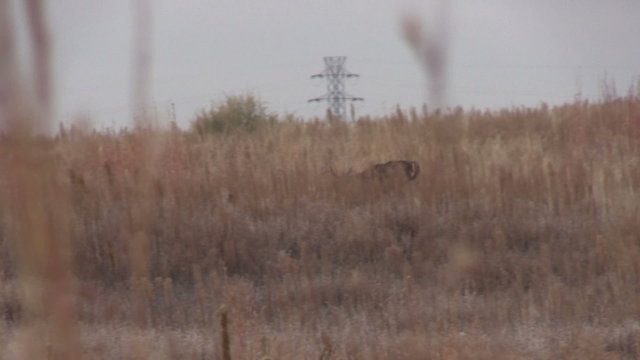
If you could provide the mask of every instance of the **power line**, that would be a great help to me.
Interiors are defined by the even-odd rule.
[[[317,78],[327,78],[327,93],[319,97],[307,100],[313,102],[328,101],[328,110],[334,116],[341,119],[345,119],[346,110],[345,101],[363,101],[363,98],[349,95],[345,92],[344,78],[350,78],[359,77],[359,75],[347,72],[345,66],[346,56],[338,56],[336,57],[324,57],[325,68],[323,72],[315,75],[311,76],[312,79]]]

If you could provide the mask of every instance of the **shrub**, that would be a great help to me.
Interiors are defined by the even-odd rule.
[[[241,131],[252,132],[262,127],[274,124],[277,120],[277,116],[269,112],[262,102],[258,100],[255,96],[250,94],[239,96],[227,96],[223,103],[216,105],[215,104],[208,110],[202,110],[192,123],[192,130],[201,135],[210,134],[221,133],[225,134],[236,131]]]

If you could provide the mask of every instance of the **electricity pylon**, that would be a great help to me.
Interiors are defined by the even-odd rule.
[[[345,119],[346,111],[345,101],[363,101],[363,98],[349,95],[345,93],[345,88],[344,79],[347,78],[359,77],[359,75],[347,72],[344,65],[346,61],[346,56],[340,56],[336,57],[324,57],[325,67],[324,72],[311,76],[312,79],[317,78],[327,78],[327,93],[319,97],[307,100],[313,102],[328,101],[328,111],[330,111],[331,115],[341,119]]]

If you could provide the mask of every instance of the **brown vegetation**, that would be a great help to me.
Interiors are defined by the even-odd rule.
[[[218,308],[226,303],[229,352],[234,359],[540,359],[554,358],[633,359],[640,353],[639,296],[640,252],[638,211],[640,184],[640,97],[632,95],[596,103],[581,102],[558,107],[516,108],[492,112],[454,110],[429,114],[402,112],[380,119],[360,119],[357,123],[287,122],[249,132],[205,135],[173,129],[63,134],[55,139],[29,141],[30,161],[48,165],[48,174],[36,183],[58,194],[42,204],[42,215],[68,222],[72,242],[73,310],[77,315],[85,358],[127,358],[136,356],[189,359],[210,358],[220,352]],[[326,176],[326,157],[333,151],[339,168],[391,159],[415,159],[424,172],[401,191],[391,193],[375,187],[366,188],[369,201]],[[21,356],[31,322],[19,317],[19,293],[0,292],[0,347],[3,359]],[[17,288],[20,277],[14,208],[4,205],[0,210],[0,289]],[[13,172],[20,149],[6,137],[0,140],[0,200],[25,197]],[[157,166],[149,166],[150,152],[140,151],[144,143],[153,143]],[[31,309],[50,299],[31,298]],[[46,231],[60,235],[60,227],[52,223]],[[65,197],[69,203],[59,208],[53,200]],[[38,253],[21,255],[42,262]],[[145,251],[136,246],[145,237]]]

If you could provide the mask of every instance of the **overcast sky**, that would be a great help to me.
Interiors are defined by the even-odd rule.
[[[356,105],[357,115],[381,115],[391,112],[395,106],[419,106],[428,100],[424,74],[402,35],[401,18],[408,12],[419,15],[428,27],[435,24],[434,1],[402,0],[152,0],[152,96],[155,111],[162,117],[169,118],[171,103],[175,104],[178,123],[187,125],[198,110],[209,107],[212,101],[221,101],[226,94],[235,95],[253,91],[272,111],[312,117],[325,115],[326,103],[307,103],[308,99],[325,94],[325,81],[309,77],[323,70],[323,55],[347,55],[347,69],[362,77],[347,81],[347,92],[366,99]],[[561,103],[573,100],[579,90],[585,98],[597,99],[604,74],[614,79],[620,92],[625,92],[640,73],[640,2],[635,0],[459,0],[451,2],[448,104],[480,108]],[[131,0],[68,0],[46,2],[54,44],[54,64],[57,117],[68,122],[78,114],[90,115],[98,127],[124,126],[131,123],[132,6]]]

